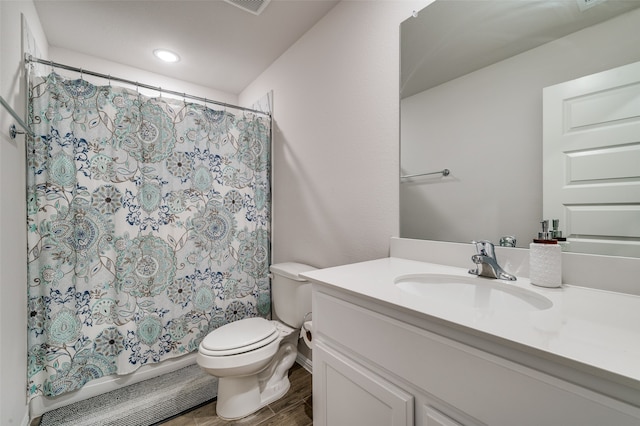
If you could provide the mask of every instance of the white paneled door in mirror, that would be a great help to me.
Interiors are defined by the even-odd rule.
[[[638,62],[549,87],[543,89],[543,172],[545,177],[543,189],[543,210],[545,219],[560,218],[570,243],[570,251],[621,256],[640,257],[640,62]]]

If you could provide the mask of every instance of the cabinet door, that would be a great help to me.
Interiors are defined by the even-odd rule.
[[[314,375],[313,386],[314,426],[352,426],[357,425],[378,426],[400,426],[413,425],[413,415],[414,405],[413,396],[404,391],[381,377],[327,346],[321,342],[316,342],[313,357],[313,367]]]

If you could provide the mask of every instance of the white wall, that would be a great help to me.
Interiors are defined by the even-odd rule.
[[[335,7],[240,95],[240,102],[247,104],[269,90],[274,91],[273,262],[296,261],[319,267],[325,267],[388,256],[389,238],[398,235],[399,104],[399,24],[428,2],[384,1],[343,1]]]
[[[26,288],[26,217],[24,136],[18,136],[15,140],[9,139],[8,128],[15,120],[4,109],[0,113],[0,183],[2,190],[0,203],[0,425],[25,425],[28,420],[28,410],[26,396],[27,345],[26,340],[27,315]],[[21,35],[21,12],[25,15],[29,26],[42,52],[46,54],[47,43],[32,1],[0,1],[0,95],[24,118],[26,96],[21,65],[22,56]]]
[[[502,235],[516,235],[520,247],[526,247],[538,230],[542,214],[542,88],[548,86],[640,60],[640,44],[637,37],[640,24],[640,9],[626,14],[423,92],[402,100],[402,167],[405,174],[449,168],[453,173],[446,179],[424,179],[403,183],[400,190],[401,210],[401,236],[446,241],[469,242],[473,239],[488,239],[497,243]]]

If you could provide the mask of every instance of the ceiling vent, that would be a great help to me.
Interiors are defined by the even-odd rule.
[[[255,15],[259,15],[264,10],[271,0],[223,0],[241,9],[251,13]]]

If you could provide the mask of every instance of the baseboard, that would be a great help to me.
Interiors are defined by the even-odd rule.
[[[313,374],[313,372],[312,361],[308,358],[303,355],[302,355],[299,351],[295,361],[299,364],[306,370],[310,373]]]
[[[31,421],[29,413],[29,407],[27,406],[25,406],[25,413],[22,420],[20,424],[22,426],[29,426]]]

